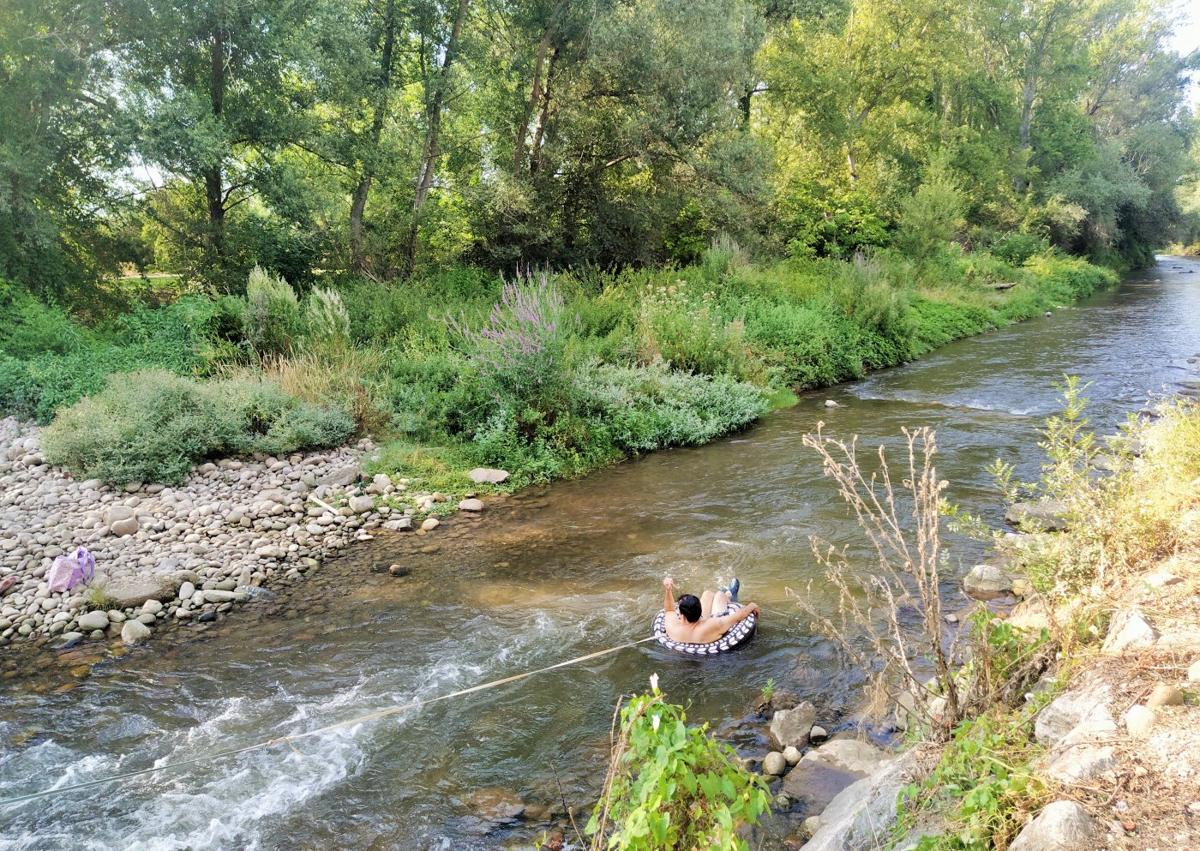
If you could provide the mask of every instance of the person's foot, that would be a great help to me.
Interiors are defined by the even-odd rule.
[[[738,603],[738,594],[740,587],[740,580],[734,577],[726,589],[723,589],[729,594],[731,602]]]

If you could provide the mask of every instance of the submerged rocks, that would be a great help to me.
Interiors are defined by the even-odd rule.
[[[149,637],[151,633],[150,628],[146,625],[137,620],[131,620],[124,623],[121,630],[121,636],[122,642],[126,645],[133,645],[139,643]]]
[[[784,754],[777,751],[772,751],[767,754],[763,761],[763,774],[770,776],[779,776],[784,774],[788,767],[788,763]]]
[[[1009,847],[1009,851],[1077,851],[1082,848],[1092,847],[1098,835],[1095,822],[1083,807],[1074,801],[1061,800],[1049,804],[1031,821],[1027,824]]]
[[[484,511],[484,504],[479,498],[467,498],[462,500],[458,504],[458,508],[464,511],[476,513]]]

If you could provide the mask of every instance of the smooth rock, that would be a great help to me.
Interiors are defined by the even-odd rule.
[[[367,495],[353,496],[348,501],[348,506],[354,514],[364,514],[370,512],[374,507],[374,497]]]
[[[458,509],[469,512],[482,512],[484,509],[484,504],[479,498],[468,498],[461,500],[458,504]]]
[[[887,756],[883,750],[865,741],[847,738],[832,740],[805,754],[802,761],[821,762],[864,774],[874,771]]]
[[[134,509],[130,507],[122,505],[117,505],[109,508],[105,511],[104,518],[105,525],[111,526],[113,523],[134,518],[136,514]]]
[[[791,746],[801,748],[808,744],[810,733],[816,718],[816,710],[811,702],[806,701],[792,709],[778,710],[773,714],[769,729],[770,740],[774,746],[782,749]]]
[[[239,595],[237,592],[217,589],[207,589],[203,591],[205,603],[219,603],[235,601],[239,599]]]
[[[421,524],[421,529],[427,532],[437,528],[440,524],[440,520],[435,517],[427,517]]]
[[[793,766],[800,762],[802,755],[801,751],[797,748],[793,746],[788,746],[783,751],[783,755],[788,765]]]
[[[1009,851],[1077,851],[1084,848],[1092,848],[1098,835],[1094,821],[1084,808],[1077,803],[1063,800],[1054,802],[1045,807],[1042,812],[1025,826],[1009,847]]]
[[[1187,676],[1188,681],[1194,683],[1200,682],[1200,658],[1191,664],[1188,669]]]
[[[1119,655],[1126,650],[1152,646],[1157,638],[1157,633],[1147,621],[1139,609],[1133,608],[1114,613],[1107,635],[1101,649],[1107,655]]]
[[[818,725],[814,725],[810,731],[809,736],[810,742],[815,743],[822,742],[828,738],[828,733],[826,729]]]
[[[131,517],[113,522],[109,527],[111,534],[121,537],[125,537],[135,534],[139,529],[139,523],[136,517]]]
[[[1032,502],[1018,502],[1009,507],[1005,514],[1005,520],[1017,529],[1028,532],[1067,532],[1068,524],[1066,519],[1067,509],[1063,503],[1053,500],[1040,500]]]
[[[107,613],[103,611],[96,610],[83,613],[77,620],[78,627],[81,631],[90,632],[107,628],[109,621]]]
[[[152,598],[146,600],[141,607],[142,612],[153,616],[163,610],[163,603],[157,599]]]
[[[842,406],[834,400],[830,399],[826,399],[822,405],[826,408],[837,408]]]
[[[770,776],[778,776],[783,775],[787,768],[788,764],[784,754],[777,751],[772,751],[766,755],[763,761],[763,773]]]
[[[336,468],[320,480],[320,484],[330,487],[344,487],[354,483],[358,478],[360,470],[355,464]]]
[[[475,468],[467,473],[472,482],[479,484],[487,483],[494,484],[499,484],[504,482],[511,476],[508,472],[500,469],[486,468]]]
[[[963,578],[962,583],[965,593],[979,600],[991,600],[1011,593],[1013,584],[1013,576],[1001,565],[995,562],[986,562],[975,565]]]
[[[1143,739],[1148,737],[1156,721],[1156,714],[1153,709],[1143,705],[1135,705],[1126,712],[1124,719],[1127,731],[1132,738]]]
[[[1185,696],[1182,690],[1170,684],[1162,683],[1156,685],[1151,694],[1147,699],[1145,705],[1152,710],[1164,706],[1174,706],[1183,705],[1185,701]]]
[[[168,601],[175,597],[179,584],[177,579],[172,576],[149,576],[151,577],[114,579],[107,584],[104,590],[106,597],[110,599],[117,608],[134,608],[142,606],[147,600]]]
[[[467,797],[466,804],[471,814],[488,822],[501,823],[517,820],[524,812],[527,807],[518,796],[509,790],[498,788],[487,788],[476,791]]]
[[[150,628],[144,624],[136,620],[129,620],[123,626],[121,632],[121,638],[123,643],[127,645],[134,645],[148,638],[151,633]]]
[[[177,597],[180,600],[188,600],[193,596],[196,590],[195,585],[190,581],[184,581],[180,586],[178,590]]]

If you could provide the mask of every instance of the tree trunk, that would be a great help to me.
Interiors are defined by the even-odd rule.
[[[373,157],[377,153],[388,106],[395,40],[395,11],[394,0],[388,0],[385,10],[384,37],[380,60],[379,89],[375,105],[370,134],[371,147],[370,152],[371,156],[353,192],[350,213],[349,228],[351,267],[361,272],[365,267],[363,218],[373,178],[374,165]]]
[[[458,43],[471,0],[459,0],[458,8],[441,64],[437,71],[427,103],[427,129],[423,159],[414,194],[413,212],[407,247],[407,265],[410,273],[415,264],[416,246],[420,215],[432,185],[439,153],[440,127],[446,80],[457,51]]]
[[[559,55],[559,48],[556,47],[550,57],[547,69],[543,97],[530,154],[530,174],[536,173],[541,163],[541,150],[549,117],[549,112],[551,100],[551,89],[556,61]]]
[[[1017,165],[1013,180],[1014,189],[1018,192],[1023,192],[1027,185],[1023,171],[1028,164],[1028,155],[1031,150],[1031,129],[1034,103],[1036,98],[1036,80],[1035,75],[1031,73],[1026,76],[1022,92],[1021,115],[1019,126],[1018,150],[1022,156],[1023,161]]]
[[[526,138],[533,113],[542,97],[542,78],[547,54],[551,42],[553,26],[547,25],[539,42],[535,58],[533,78],[530,93],[516,130],[514,142],[512,174],[515,176],[519,174],[524,163]]]
[[[853,144],[848,142],[846,145],[846,156],[848,171],[848,176],[851,186],[855,185],[858,179],[857,164]]]
[[[204,170],[205,192],[208,222],[207,247],[210,261],[220,272],[224,272],[225,236],[225,202],[222,164],[218,162]],[[222,27],[223,21],[218,21],[213,33],[210,48],[210,106],[213,116],[222,115],[225,83],[225,33]]]

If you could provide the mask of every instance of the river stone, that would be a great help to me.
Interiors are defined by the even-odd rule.
[[[479,484],[487,483],[494,484],[499,484],[504,482],[511,476],[508,472],[500,469],[486,468],[475,468],[467,473],[472,482]]]
[[[413,527],[413,522],[411,517],[403,516],[386,521],[382,524],[382,528],[392,531],[403,532],[408,531],[412,531]]]
[[[238,600],[239,596],[237,592],[218,589],[205,589],[203,592],[203,598],[205,603],[219,603],[230,602]]]
[[[1047,805],[1040,814],[1027,824],[1009,847],[1009,851],[1077,851],[1077,849],[1093,847],[1098,834],[1094,821],[1083,807],[1073,801],[1060,800]]]
[[[141,609],[144,614],[155,615],[163,609],[163,603],[156,598],[146,599],[142,605]]]
[[[819,814],[842,790],[873,772],[885,758],[884,752],[868,743],[853,739],[836,739],[808,752],[785,778],[782,791],[795,802],[801,814]]]
[[[158,576],[156,577],[130,578],[113,580],[104,588],[105,594],[113,603],[114,607],[123,609],[141,607],[147,600],[168,601],[175,598],[179,580],[168,576]]]
[[[107,628],[109,621],[107,613],[103,611],[95,610],[84,613],[77,620],[78,627],[81,631],[90,632]]]
[[[784,749],[783,754],[785,760],[789,766],[793,766],[800,762],[802,755],[801,751],[797,748],[793,746],[789,746]]]
[[[422,523],[420,528],[426,532],[431,531],[440,525],[440,520],[435,517],[427,517]]]
[[[484,504],[479,498],[468,498],[461,500],[458,504],[458,509],[469,512],[482,512],[484,508]]]
[[[355,514],[364,514],[370,512],[374,507],[374,498],[368,495],[352,496],[348,501],[348,505],[351,511]]]
[[[1188,669],[1187,676],[1188,681],[1194,683],[1200,682],[1200,658],[1191,664]]]
[[[784,754],[776,751],[772,751],[766,755],[763,761],[763,774],[770,776],[778,776],[783,775],[786,770],[788,765]]]
[[[194,594],[196,590],[195,585],[190,581],[183,581],[178,590],[177,597],[180,601],[185,601],[191,598]]]
[[[1119,655],[1127,649],[1133,649],[1153,646],[1158,635],[1138,608],[1118,611],[1113,617],[1101,651],[1107,655]]]
[[[139,524],[136,517],[129,517],[112,522],[109,527],[111,534],[121,537],[125,537],[135,534],[139,529]]]
[[[129,620],[123,626],[121,632],[121,638],[123,643],[127,645],[134,645],[148,638],[151,633],[150,628],[144,624],[136,620]]]
[[[116,505],[107,509],[104,515],[104,524],[110,526],[114,523],[136,517],[136,511],[130,507],[122,505]]]
[[[525,812],[526,806],[517,795],[508,790],[499,788],[485,788],[470,794],[465,802],[472,815],[491,823],[504,823],[516,820]]]
[[[1154,689],[1146,702],[1146,706],[1151,709],[1156,709],[1162,706],[1174,706],[1183,705],[1185,701],[1185,696],[1182,690],[1172,685],[1165,683],[1159,683]]]
[[[805,851],[871,851],[886,846],[897,818],[897,799],[900,793],[915,777],[918,772],[919,750],[913,749],[895,759],[882,763],[874,773],[849,785],[835,796],[821,814],[818,829],[804,847]]]
[[[974,566],[963,578],[962,582],[965,593],[979,600],[991,600],[1008,594],[1012,591],[1013,583],[1013,577],[1003,566],[995,562],[986,562]]]
[[[333,470],[320,480],[320,484],[331,487],[344,487],[352,484],[359,478],[359,468],[354,465],[347,465]]]
[[[1029,532],[1060,532],[1067,531],[1068,525],[1066,520],[1067,508],[1062,502],[1054,500],[1040,500],[1036,501],[1015,503],[1006,511],[1005,520],[1017,529]]]
[[[774,713],[769,728],[770,740],[774,746],[782,749],[791,746],[801,748],[807,745],[810,733],[816,718],[816,710],[811,702],[805,701],[793,709],[778,710]]]

